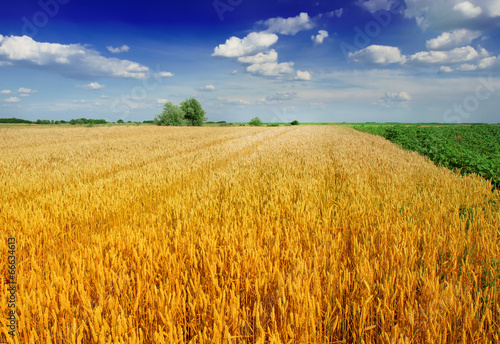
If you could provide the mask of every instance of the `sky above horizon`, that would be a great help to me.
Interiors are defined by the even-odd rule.
[[[171,1],[19,0],[0,3],[0,117],[14,117],[32,120],[84,118],[133,121],[152,120],[167,100],[178,104],[185,99],[194,97],[202,104],[210,121],[245,122],[258,115],[264,122],[397,122],[500,123],[500,0],[328,0],[217,0]]]

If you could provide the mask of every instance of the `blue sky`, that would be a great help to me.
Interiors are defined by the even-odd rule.
[[[0,117],[16,117],[34,120],[39,119],[104,118],[110,121],[121,119],[135,121],[151,120],[166,100],[176,103],[191,97],[198,99],[212,121],[245,122],[258,115],[263,121],[289,122],[296,119],[302,122],[483,122],[500,123],[500,0],[362,0],[348,1],[236,0],[170,1],[18,0],[0,3]]]

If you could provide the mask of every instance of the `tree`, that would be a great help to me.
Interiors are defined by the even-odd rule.
[[[249,125],[254,126],[262,126],[263,124],[260,118],[258,117],[256,117],[252,119],[248,122]]]
[[[184,100],[181,104],[181,108],[185,114],[184,118],[185,118],[187,125],[192,126],[202,126],[207,119],[204,115],[206,114],[199,102],[196,99],[193,98]]]
[[[185,124],[185,114],[183,110],[176,105],[171,102],[164,103],[164,109],[162,113],[155,116],[155,123],[161,126],[181,126]]]
[[[289,124],[294,125],[299,125],[299,122],[296,120],[293,121]]]
[[[120,119],[116,122],[119,123],[123,123],[125,122],[121,119]]]

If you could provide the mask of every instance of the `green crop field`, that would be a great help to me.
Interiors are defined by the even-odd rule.
[[[462,174],[476,173],[491,181],[496,188],[500,187],[500,126],[490,125],[464,125],[442,126],[408,126],[404,125],[380,126],[359,125],[353,127],[360,131],[382,136],[406,149],[415,151],[430,158],[435,164],[445,166],[453,170],[459,170]]]

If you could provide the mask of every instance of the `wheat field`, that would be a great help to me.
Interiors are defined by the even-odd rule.
[[[463,176],[432,164],[427,158],[403,150],[384,139],[338,126],[176,128],[149,126],[114,126],[110,127],[63,127],[0,129],[0,270],[2,274],[0,342],[18,343],[499,343],[500,335],[500,194],[492,191],[490,183],[476,176]],[[8,334],[6,275],[9,237],[16,238],[17,326],[15,337]]]

